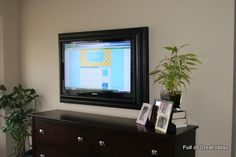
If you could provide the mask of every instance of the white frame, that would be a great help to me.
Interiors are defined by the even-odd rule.
[[[155,129],[164,133],[168,132],[167,131],[167,130],[169,123],[171,115],[172,114],[173,102],[172,101],[156,100],[158,101],[162,104],[164,104],[164,106],[160,107],[160,105],[157,113],[157,121],[156,119]],[[164,110],[166,112],[163,112],[163,108]]]
[[[150,115],[151,111],[152,105],[147,103],[143,103],[142,107],[137,118],[136,123],[143,125],[146,125],[147,120]]]

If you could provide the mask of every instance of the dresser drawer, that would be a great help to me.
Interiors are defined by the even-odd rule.
[[[117,132],[109,131],[93,131],[93,153],[97,155],[97,156],[106,157],[128,157],[132,156],[139,157],[168,157],[169,155],[170,146],[168,141],[166,140],[162,140],[154,138],[146,137],[145,137],[141,135],[135,135],[131,133],[126,133],[121,131]]]
[[[170,143],[169,145],[168,141],[164,140],[149,138],[145,138],[141,136],[136,136],[136,138],[129,138],[129,142],[125,144],[129,145],[130,146],[126,149],[126,153],[129,154],[133,154],[133,156],[138,157],[169,157]]]
[[[34,154],[34,157],[88,157],[90,156],[86,153],[85,155],[83,152],[75,152],[69,151],[65,149],[61,149],[59,150],[49,146],[44,146],[37,148],[36,154]]]
[[[89,154],[90,149],[89,146],[89,129],[71,125],[62,123],[57,121],[51,120],[38,119],[34,119],[34,134],[35,148],[37,153],[36,157],[40,156],[40,154],[46,154],[45,157],[54,157],[59,154],[66,157],[69,155],[62,155],[65,154],[72,154],[68,156],[72,156],[74,154],[78,154],[78,153],[85,157],[90,155]]]
[[[96,154],[97,157],[124,157],[124,149],[126,145],[124,144],[128,141],[126,141],[126,137],[122,136],[121,133],[118,133],[110,131],[93,131],[92,138],[93,139],[92,144],[93,154]]]

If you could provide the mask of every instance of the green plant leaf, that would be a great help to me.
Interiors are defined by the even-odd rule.
[[[176,52],[177,54],[178,50],[176,46],[175,46],[174,45],[173,52]]]
[[[184,44],[185,45],[181,45],[179,48],[179,50],[182,49],[182,48],[187,46],[191,44]]]
[[[34,109],[30,108],[31,109],[26,110],[24,114],[26,115],[24,116],[26,116],[33,113]]]
[[[5,91],[7,90],[5,86],[4,85],[0,85],[0,90]]]
[[[151,72],[150,71],[149,75],[154,75],[159,73],[160,72],[162,71],[160,70],[155,70]]]
[[[174,47],[163,47],[166,49],[172,51],[174,51]]]

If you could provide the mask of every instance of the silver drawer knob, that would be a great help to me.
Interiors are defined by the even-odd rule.
[[[39,129],[39,133],[43,135],[45,134],[45,131],[43,129]]]
[[[158,154],[157,150],[153,149],[152,151],[151,149],[151,154],[154,156],[158,156]]]
[[[103,141],[99,141],[99,145],[102,147],[104,147],[105,146],[105,142]]]
[[[83,141],[84,143],[84,141],[83,137],[78,137],[77,140],[82,143]]]
[[[40,154],[40,157],[45,157],[45,155],[44,154]]]

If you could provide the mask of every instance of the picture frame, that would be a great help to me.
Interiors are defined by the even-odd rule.
[[[136,122],[137,124],[146,125],[147,120],[150,116],[151,110],[152,109],[152,105],[147,103],[143,103],[142,107],[137,118]]]
[[[155,105],[158,106],[157,116],[155,125],[155,129],[164,133],[166,133],[168,128],[168,127],[171,117],[173,107],[173,103],[172,101],[160,100],[156,100],[156,101]]]
[[[159,100],[155,98],[153,101],[152,105],[152,109],[151,114],[149,120],[150,120],[150,124],[153,126],[155,126],[156,121],[157,117],[157,113],[159,106],[156,105],[156,101]]]

